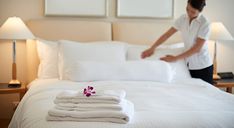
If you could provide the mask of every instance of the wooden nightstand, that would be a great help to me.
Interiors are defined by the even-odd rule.
[[[21,84],[21,87],[16,88],[12,88],[8,87],[8,83],[0,83],[0,94],[6,94],[15,93],[19,93],[20,99],[21,100],[26,92],[26,88],[25,84]]]
[[[232,87],[234,87],[234,79],[221,79],[219,80],[214,80],[214,85],[217,87],[222,87],[226,88],[226,92],[232,93]]]

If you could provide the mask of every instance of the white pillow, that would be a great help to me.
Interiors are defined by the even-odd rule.
[[[41,79],[59,78],[58,69],[58,42],[52,41],[50,41],[39,39],[35,42],[37,42],[37,50],[40,62],[38,70],[38,78]]]
[[[67,79],[66,73],[71,64],[77,61],[113,61],[118,62],[125,61],[126,59],[126,44],[124,43],[109,41],[103,41],[87,43],[81,43],[72,41],[62,40],[60,42],[60,47],[59,60],[61,61],[61,65],[59,65],[60,78],[63,79]]]
[[[184,48],[184,43],[182,42],[178,42],[180,43],[167,44],[163,44],[158,47],[158,49],[173,49],[180,48]]]
[[[71,66],[68,71],[68,79],[74,81],[95,81],[116,80],[121,80],[142,81],[147,81],[170,82],[172,80],[174,73],[171,67],[167,62],[161,61],[136,61],[114,62],[109,62],[87,61],[78,61]]]
[[[175,77],[174,75],[173,80],[179,80],[184,79],[191,78],[191,76],[185,61],[183,60],[179,60],[175,62],[171,62],[170,64],[173,69],[175,72]]]
[[[184,50],[183,44],[181,43],[177,43],[179,44],[163,45],[161,46],[155,50],[154,54],[149,57],[145,58],[147,60],[152,60],[159,59],[164,56],[168,54],[176,55],[182,53]],[[149,48],[151,46],[143,45],[128,45],[127,54],[127,60],[139,60],[143,59],[141,57],[142,52]]]
[[[158,60],[162,57],[168,54],[175,55],[177,55],[183,52],[184,50],[183,44],[179,43],[178,44],[174,44],[166,46],[161,47],[156,49],[154,54],[151,56],[144,59],[146,60]],[[176,75],[174,76],[174,80],[187,78],[191,78],[191,76],[184,60],[177,60],[179,61],[169,63],[174,70]],[[150,47],[143,45],[130,45],[128,46],[127,55],[127,60],[142,60],[141,56],[142,52],[148,48]]]

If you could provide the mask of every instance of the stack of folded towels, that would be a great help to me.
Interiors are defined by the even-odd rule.
[[[134,114],[134,104],[129,101],[125,99],[126,93],[125,91],[121,90],[109,90],[99,91],[94,95],[88,97],[84,95],[80,92],[69,90],[67,90],[62,92],[57,95],[55,101],[54,99],[55,107],[49,110],[48,113],[47,120],[52,121],[74,121],[95,122],[103,122],[124,123],[128,123],[132,118]]]

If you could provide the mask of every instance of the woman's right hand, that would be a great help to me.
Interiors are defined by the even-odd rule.
[[[148,49],[142,52],[141,57],[143,59],[150,56],[154,53],[155,49],[151,47],[151,48]]]

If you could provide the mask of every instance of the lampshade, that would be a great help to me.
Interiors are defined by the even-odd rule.
[[[18,40],[33,39],[34,37],[34,36],[24,23],[19,17],[11,17],[7,19],[5,23],[1,26],[0,31],[0,39],[5,39]]]
[[[211,25],[211,32],[210,39],[213,40],[217,41],[218,40],[233,40],[233,37],[232,36],[226,28],[221,22],[213,22]]]
[[[232,36],[228,31],[224,25],[220,22],[213,22],[211,25],[211,32],[210,39],[215,41],[214,46],[214,52],[213,67],[214,65],[213,72],[213,79],[220,79],[220,78],[217,73],[217,44],[216,42],[220,40],[220,41],[223,40],[233,40],[233,37]]]

